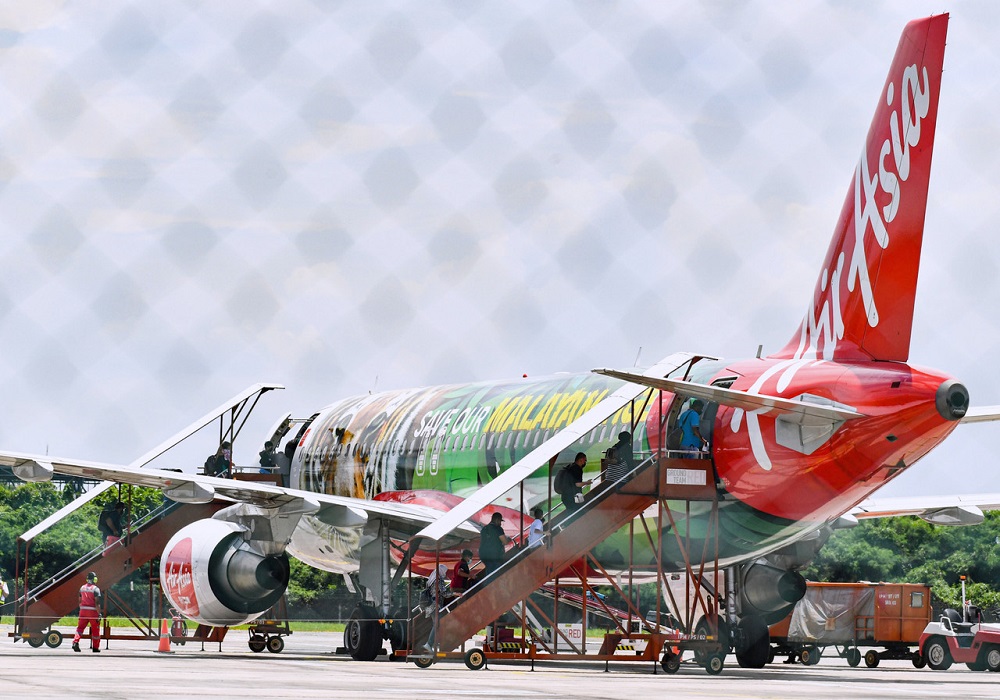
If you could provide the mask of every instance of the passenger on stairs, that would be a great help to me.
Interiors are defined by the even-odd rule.
[[[473,557],[473,552],[468,549],[464,549],[460,560],[454,567],[451,580],[451,588],[454,593],[460,594],[474,585],[476,578],[475,574],[470,569],[470,563]]]
[[[535,507],[531,512],[533,520],[529,527],[528,538],[528,547],[531,548],[542,545],[544,540],[544,513],[541,507]]]
[[[572,463],[563,467],[562,473],[556,476],[556,484],[567,514],[580,508],[584,500],[582,490],[585,485],[589,485],[591,480],[583,480],[583,470],[588,460],[587,456],[584,452],[579,452]]]
[[[501,525],[503,518],[500,512],[494,512],[491,518],[491,522],[482,528],[480,532],[480,540],[479,557],[485,567],[480,581],[487,577],[504,563],[506,554],[505,547],[511,541],[504,533]]]
[[[618,441],[607,453],[606,479],[610,484],[619,480],[634,468],[635,460],[633,455],[632,434],[626,430],[618,435]]]

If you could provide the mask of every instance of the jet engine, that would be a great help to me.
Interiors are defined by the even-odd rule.
[[[179,530],[167,543],[160,564],[160,579],[163,590],[172,605],[188,618],[200,623],[215,626],[234,626],[254,620],[278,601],[288,585],[290,570],[287,555],[282,551],[276,554],[264,554],[247,536],[247,528],[239,524],[223,520],[209,519],[195,522]]]
[[[805,579],[797,572],[773,566],[764,559],[760,559],[740,568],[739,575],[742,580],[738,590],[740,591],[740,608],[742,616],[753,614],[759,616],[769,625],[783,619],[798,600],[804,596],[806,589]]]

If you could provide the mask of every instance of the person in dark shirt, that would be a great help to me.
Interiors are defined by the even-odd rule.
[[[260,473],[265,474],[273,474],[276,470],[276,454],[273,442],[269,440],[265,442],[263,450],[259,452],[259,457]]]
[[[482,579],[487,577],[502,565],[505,559],[505,546],[510,543],[510,539],[504,534],[501,523],[503,519],[501,513],[494,511],[490,523],[483,527],[480,533],[479,557],[484,566]]]
[[[567,513],[572,512],[580,508],[582,504],[582,490],[584,486],[590,484],[592,480],[583,480],[583,470],[587,462],[587,455],[582,452],[578,452],[573,462],[563,468],[567,472],[568,478],[564,477],[564,486],[560,494]],[[580,498],[576,498],[579,493]]]

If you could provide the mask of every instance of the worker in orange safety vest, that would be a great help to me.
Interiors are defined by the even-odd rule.
[[[90,624],[91,632],[92,653],[100,653],[100,632],[99,623],[102,593],[97,584],[97,574],[91,571],[87,576],[87,583],[82,586],[79,592],[79,620],[72,646],[73,652],[81,652],[79,643],[86,628]]]

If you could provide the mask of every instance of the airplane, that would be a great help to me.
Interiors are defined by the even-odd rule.
[[[805,591],[801,569],[835,530],[861,518],[913,512],[939,523],[975,522],[979,507],[996,506],[992,497],[938,498],[925,507],[905,502],[882,508],[870,496],[940,444],[960,423],[1000,419],[1000,406],[972,408],[966,387],[945,373],[907,363],[938,107],[948,14],[912,21],[903,31],[805,317],[786,345],[773,355],[731,360],[684,352],[672,354],[645,370],[602,368],[586,373],[388,391],[340,400],[301,420],[285,415],[268,436],[288,456],[291,488],[133,466],[124,466],[1,451],[0,462],[26,481],[50,478],[53,472],[159,488],[173,500],[196,503],[219,497],[236,503],[175,533],[161,557],[161,582],[171,604],[193,620],[210,625],[236,625],[256,619],[280,597],[288,583],[288,554],[312,566],[348,575],[363,596],[344,634],[354,658],[372,660],[384,637],[400,642],[391,625],[371,622],[394,614],[393,585],[408,565],[426,574],[438,554],[404,553],[399,544],[418,536],[452,556],[500,509],[509,535],[519,537],[521,513],[537,504],[550,505],[551,464],[571,462],[577,451],[587,453],[586,475],[599,471],[599,456],[628,431],[639,460],[668,447],[682,412],[700,399],[699,425],[707,447],[693,457],[711,460],[719,493],[720,565],[728,567],[737,600],[730,613],[745,642],[736,650],[741,666],[762,667],[768,656],[766,626],[784,616]],[[620,533],[594,546],[598,561],[621,564],[629,535]],[[707,510],[694,508],[682,528],[691,533],[702,532]],[[668,549],[664,561],[677,564],[681,553]]]

